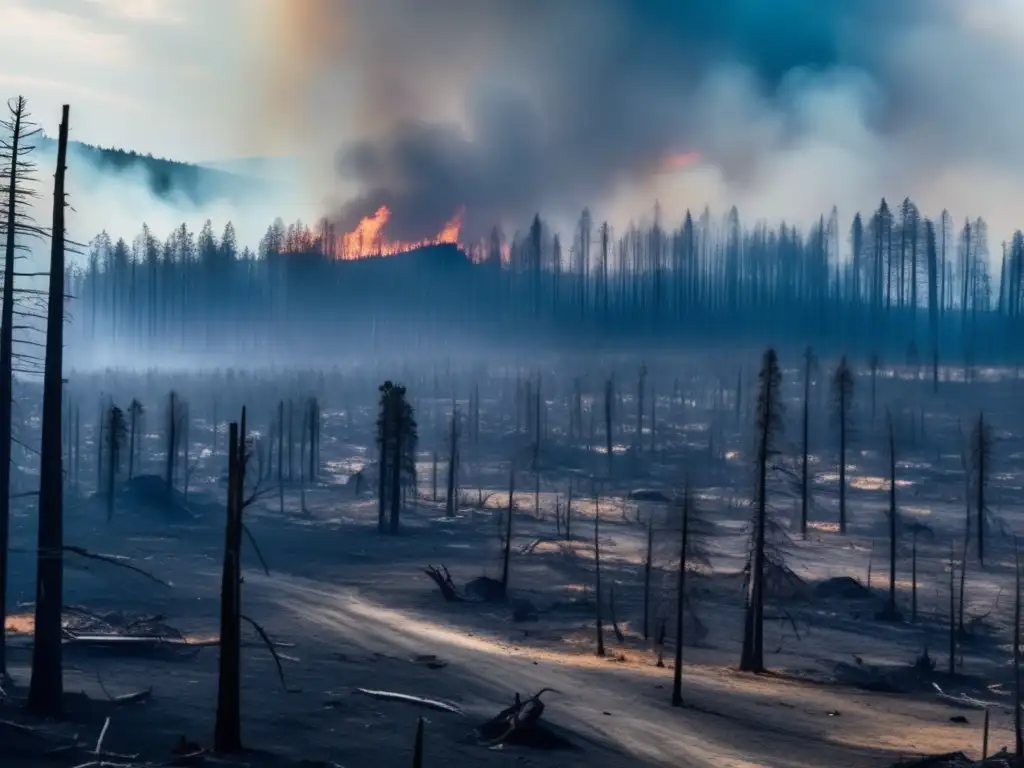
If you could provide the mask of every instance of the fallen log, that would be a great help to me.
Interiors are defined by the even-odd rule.
[[[132,693],[125,694],[113,697],[112,701],[116,706],[120,706],[130,704],[147,701],[152,697],[152,686],[144,690]]]
[[[939,699],[944,702],[956,707],[977,710],[999,709],[1008,713],[1013,713],[1013,708],[1002,703],[998,702],[988,702],[972,698],[962,693],[958,696],[945,693],[939,685],[933,682],[932,684],[936,692]]]
[[[545,688],[533,696],[523,700],[516,694],[514,703],[500,712],[492,719],[476,727],[474,733],[479,744],[492,747],[512,741],[519,743],[531,744],[540,741],[546,746],[556,746],[555,741],[562,741],[551,732],[537,733],[539,740],[530,737],[541,730],[538,724],[545,708],[540,696],[546,692],[559,693],[555,689]]]
[[[439,711],[443,711],[464,716],[464,712],[456,705],[445,701],[395,692],[357,688],[352,692],[382,700],[401,702],[422,706]]]

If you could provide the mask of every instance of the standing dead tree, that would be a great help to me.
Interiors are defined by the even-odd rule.
[[[595,583],[595,605],[596,609],[595,622],[597,641],[596,655],[604,657],[605,653],[604,632],[603,623],[600,554],[600,502],[596,484],[592,483],[592,490],[594,498],[594,545]]]
[[[612,477],[613,461],[613,406],[615,397],[614,380],[611,375],[606,381],[605,385],[604,408],[606,447],[608,467],[608,476]]]
[[[385,479],[380,482],[381,493],[389,493],[390,505],[390,515],[388,529],[392,535],[397,534],[400,526],[403,480],[415,487],[416,477],[416,457],[418,438],[417,426],[412,406],[406,398],[406,388],[386,380],[379,388],[381,395],[377,439],[381,449],[381,471]],[[382,499],[379,525],[384,529],[383,516],[384,503]]]
[[[682,659],[683,637],[687,559],[689,548],[689,530],[691,499],[689,481],[687,480],[684,490],[681,512],[681,533],[676,600],[676,641],[673,686],[671,702],[672,706],[677,707],[682,706]]]
[[[674,599],[675,607],[675,631],[674,676],[671,706],[682,706],[682,672],[683,648],[686,643],[687,625],[695,632],[697,641],[701,640],[706,632],[694,609],[694,602],[688,588],[687,575],[710,573],[711,567],[707,542],[715,526],[703,515],[696,502],[688,478],[684,485],[684,490],[675,507],[679,512],[678,516],[669,516],[669,525],[665,530],[665,550],[675,549],[672,558],[679,558],[676,565]],[[662,636],[659,645],[659,651],[664,640]]]
[[[244,490],[244,469],[247,456],[245,441],[245,409],[243,408],[241,422],[241,437],[238,423],[229,424],[227,516],[225,534],[225,551],[222,572],[218,688],[214,743],[215,751],[229,753],[241,751],[240,682],[241,631],[240,622],[242,522],[241,518]]]
[[[168,403],[166,415],[167,447],[165,461],[165,481],[168,498],[173,494],[178,454],[180,449],[180,436],[182,425],[183,409],[181,399],[173,389],[168,396]]]
[[[108,410],[105,427],[107,447],[106,488],[107,512],[107,521],[110,522],[113,516],[116,492],[115,488],[117,475],[120,470],[121,449],[127,436],[128,428],[124,413],[118,406],[111,404]]]
[[[0,682],[7,675],[5,626],[7,611],[7,590],[10,514],[12,450],[14,437],[12,429],[13,403],[15,300],[15,263],[19,251],[27,248],[24,239],[41,237],[44,233],[31,218],[30,207],[37,195],[35,191],[35,165],[29,157],[34,148],[31,139],[40,131],[30,119],[25,98],[19,97],[8,102],[9,117],[0,122],[4,135],[0,140],[0,191],[6,194],[0,205],[5,239],[5,253],[2,301],[0,305]]]
[[[243,407],[240,422],[229,423],[227,512],[225,531],[225,549],[222,573],[217,702],[214,735],[214,750],[219,753],[237,753],[242,751],[241,726],[241,624],[243,620],[250,624],[266,645],[274,659],[283,686],[284,680],[280,658],[263,628],[241,612],[241,558],[243,534],[249,539],[265,572],[270,573],[255,540],[244,523],[244,511],[263,494],[259,483],[248,498],[245,489],[246,467],[250,454],[250,449],[246,435],[246,411]]]
[[[987,510],[986,501],[986,489],[991,470],[991,464],[993,449],[993,434],[991,426],[984,419],[984,414],[980,413],[971,434],[970,443],[970,469],[974,485],[977,538],[977,551],[980,565],[984,566],[986,517]]]
[[[897,621],[902,619],[896,605],[896,572],[898,517],[896,502],[896,463],[894,430],[891,414],[887,409],[886,416],[888,435],[889,465],[890,472],[889,487],[888,527],[889,531],[889,579],[888,604],[879,617],[886,620]]]
[[[873,353],[870,358],[869,364],[871,383],[871,390],[870,394],[871,404],[871,417],[873,426],[876,416],[876,401],[877,381],[880,364],[880,359],[877,353]]]
[[[58,142],[57,166],[55,175],[48,296],[40,462],[37,553],[37,569],[34,635],[28,708],[38,715],[58,717],[63,711],[62,623],[63,595],[63,498],[61,433],[63,376],[62,371],[65,281],[65,179],[68,135],[69,105],[63,105]]]
[[[131,480],[134,475],[136,457],[137,441],[141,443],[140,425],[145,409],[137,399],[133,399],[129,407],[129,436],[128,479]],[[214,428],[216,431],[216,424]]]
[[[506,597],[508,593],[510,562],[513,515],[515,508],[514,494],[515,490],[515,468],[514,463],[510,468],[508,502],[505,521],[505,529],[503,539],[503,558],[501,588],[502,595]]]
[[[447,478],[446,516],[455,517],[457,502],[457,485],[459,454],[459,440],[461,431],[457,406],[453,406],[450,423],[449,438],[449,452]]]
[[[777,355],[773,348],[764,353],[759,379],[759,390],[757,402],[757,450],[755,510],[751,534],[751,545],[748,563],[748,584],[740,670],[758,673],[765,671],[764,660],[764,614],[767,528],[769,524],[768,504],[767,500],[769,460],[774,454],[774,439],[783,429],[783,405],[780,398],[781,376]]]
[[[846,486],[846,456],[849,438],[852,427],[852,411],[854,391],[854,381],[853,374],[844,355],[833,375],[832,385],[833,405],[833,420],[839,430],[839,523],[840,533],[845,534],[847,529]]]
[[[641,452],[643,448],[643,420],[644,410],[645,388],[648,370],[645,364],[641,364],[638,375],[637,397],[636,432],[635,447],[637,452]]]
[[[309,446],[309,466],[308,479],[310,483],[316,483],[318,476],[318,469],[320,457],[320,439],[321,407],[318,399],[315,395],[310,397],[307,403],[307,419]]]
[[[1014,712],[1015,755],[1018,763],[1024,758],[1024,729],[1022,729],[1022,705],[1024,705],[1024,693],[1022,689],[1020,668],[1021,664],[1021,639],[1020,635],[1021,619],[1021,570],[1018,541],[1014,536],[1015,572],[1015,597],[1013,643],[1013,651],[1012,655],[1014,671]]]
[[[911,623],[916,623],[917,617],[917,589],[918,585],[917,574],[917,563],[918,539],[921,535],[932,539],[934,536],[932,529],[928,526],[916,520],[913,520],[906,524],[906,530],[911,534]]]
[[[808,452],[809,454],[809,406],[811,374],[816,363],[816,359],[812,348],[808,345],[804,352],[804,380],[802,430],[801,494],[801,513],[800,526],[802,538],[807,539],[807,530],[810,496]]]

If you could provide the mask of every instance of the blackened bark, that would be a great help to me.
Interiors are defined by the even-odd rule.
[[[63,493],[61,455],[62,367],[65,278],[65,167],[67,154],[69,106],[64,104],[59,132],[57,166],[55,176],[48,292],[47,327],[43,396],[38,524],[36,597],[31,679],[27,705],[30,711],[40,715],[59,716],[63,708],[62,645],[63,563]]]

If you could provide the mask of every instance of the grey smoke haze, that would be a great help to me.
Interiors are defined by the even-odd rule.
[[[1016,19],[1023,9],[1017,0],[992,0],[989,4],[954,0],[672,0],[343,0],[282,0],[301,41],[288,55],[306,57],[302,72],[313,81],[346,83],[345,105],[358,135],[337,151],[336,170],[357,196],[338,204],[340,224],[348,227],[383,203],[393,209],[389,235],[409,239],[429,234],[465,204],[468,235],[482,235],[494,222],[521,228],[536,210],[569,222],[586,204],[613,220],[648,212],[657,196],[669,215],[680,215],[683,207],[737,203],[745,216],[807,220],[837,204],[844,216],[876,204],[880,196],[913,196],[931,216],[948,206],[956,216],[985,215],[999,238],[1014,224],[1013,211],[1021,201],[1007,196],[1010,180],[1024,169],[1024,118],[1009,89],[1024,76]],[[692,150],[702,153],[701,166],[673,175],[658,172],[665,155]]]

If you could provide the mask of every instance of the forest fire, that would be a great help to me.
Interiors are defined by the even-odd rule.
[[[676,153],[668,155],[662,159],[661,166],[662,172],[668,173],[683,170],[692,166],[700,162],[701,158],[701,153],[697,150],[692,151]]]
[[[433,237],[417,241],[405,241],[387,240],[385,230],[392,214],[388,206],[380,206],[372,216],[364,217],[352,231],[341,236],[341,259],[350,260],[378,256],[390,256],[430,245],[449,244],[458,244],[465,209],[461,208]]]

